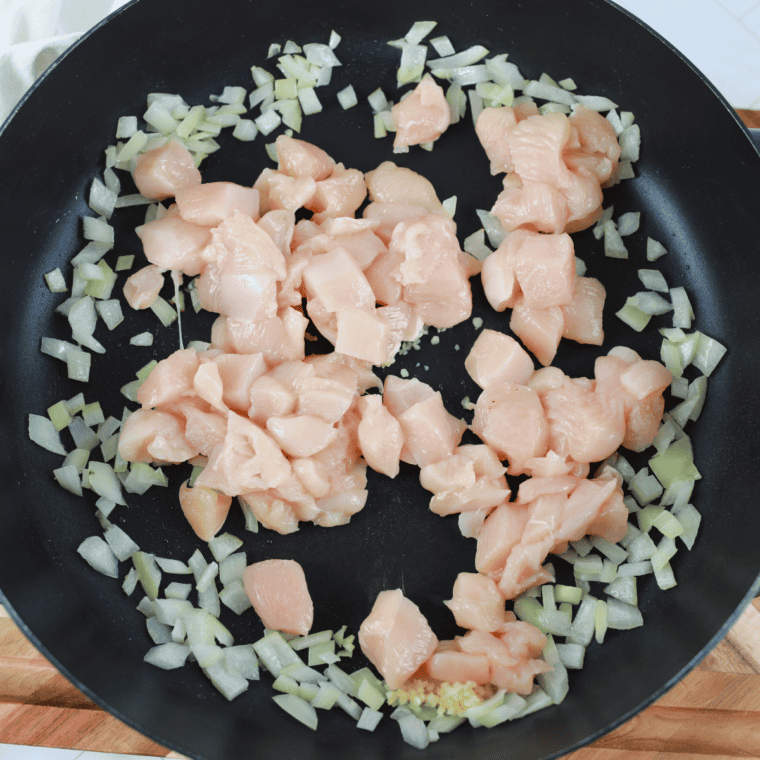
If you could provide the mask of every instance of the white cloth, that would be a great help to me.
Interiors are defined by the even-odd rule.
[[[74,42],[86,31],[107,15],[124,5],[127,0],[0,0],[0,123],[1,125],[26,91],[55,58]]]

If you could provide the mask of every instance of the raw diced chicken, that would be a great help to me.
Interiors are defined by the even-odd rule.
[[[312,376],[303,380],[298,391],[297,413],[316,416],[332,424],[337,423],[349,409],[356,397],[356,382],[352,388],[343,383],[333,379]]]
[[[426,216],[431,211],[423,206],[404,202],[378,202],[369,203],[363,213],[364,218],[379,223],[374,232],[387,246],[390,242],[393,231],[398,223]],[[439,210],[432,213],[443,213]]]
[[[622,445],[634,451],[642,451],[652,444],[661,420],[664,407],[663,391],[670,383],[672,377],[667,369],[658,362],[649,360],[644,361],[634,352],[618,347],[611,350],[608,356],[598,358],[595,364],[596,394],[610,402],[622,405],[626,423],[625,435]]]
[[[530,695],[534,689],[534,677],[541,673],[549,672],[554,668],[542,659],[532,659],[527,661],[523,660],[512,666],[505,666],[493,665],[491,673],[491,681],[497,688],[521,695]]]
[[[494,580],[479,573],[459,573],[454,585],[452,599],[444,602],[454,615],[457,625],[464,628],[492,632],[501,630],[507,623],[507,618],[504,601]]]
[[[179,499],[182,511],[196,535],[203,541],[208,542],[221,530],[227,517],[231,504],[231,497],[225,495],[208,488],[198,487],[188,488],[187,481],[180,486]]]
[[[402,686],[433,653],[436,647],[437,639],[418,607],[404,596],[400,589],[384,591],[379,594],[371,612],[361,625],[358,638],[362,651],[380,672],[390,689],[396,689]]]
[[[526,386],[505,383],[490,387],[481,394],[476,404],[472,428],[475,433],[495,450],[500,459],[509,459],[509,474],[519,474],[523,471],[528,460],[546,454],[548,443],[548,425],[543,407],[537,393]]]
[[[383,402],[393,416],[397,418],[415,404],[435,395],[432,387],[415,378],[403,379],[397,376],[388,374],[385,380],[383,392]]]
[[[484,445],[465,445],[457,448],[453,454],[437,462],[423,466],[420,472],[420,481],[423,487],[434,494],[430,504],[431,511],[442,516],[459,512],[489,510],[508,500],[510,493],[504,475],[505,469],[491,448]]]
[[[359,398],[358,407],[361,414],[361,421],[358,427],[358,437],[362,455],[371,468],[394,479],[399,471],[400,455],[404,441],[404,435],[399,423],[382,403],[382,397],[378,395],[367,395]]]
[[[519,385],[526,383],[533,373],[534,365],[530,356],[512,337],[490,329],[483,329],[479,335],[465,361],[465,367],[472,378],[483,390],[491,385],[504,382]]]
[[[335,163],[325,151],[310,143],[284,135],[280,135],[275,142],[278,160],[278,170],[292,177],[309,177],[317,181],[324,180],[332,173]]]
[[[248,411],[248,417],[261,425],[265,425],[270,416],[283,416],[295,411],[297,399],[296,395],[275,378],[265,375],[253,381],[249,391],[250,405]]]
[[[243,510],[249,510],[264,527],[284,535],[299,531],[298,525],[299,521],[292,506],[281,499],[274,497],[267,493],[262,493],[257,491],[239,495]]]
[[[257,220],[259,216],[259,191],[229,182],[215,182],[202,184],[181,190],[176,195],[176,202],[180,215],[184,220],[200,226],[216,227],[223,221],[237,211]]]
[[[383,320],[374,308],[343,308],[337,314],[337,335],[335,343],[335,350],[339,353],[368,361],[375,365],[386,365],[392,357],[390,351],[390,329],[388,323]]]
[[[325,466],[321,463],[310,458],[298,458],[291,461],[294,474],[309,493],[316,498],[320,498],[326,496],[330,490],[330,485],[329,474]]]
[[[218,365],[210,361],[201,363],[193,379],[193,390],[198,397],[205,401],[212,407],[221,412],[227,412],[227,407],[222,398],[223,388],[222,379],[220,374]]]
[[[610,122],[598,113],[579,105],[569,117],[569,124],[576,129],[581,152],[588,156],[597,157],[594,170],[599,182],[604,183],[608,181],[617,165],[621,150],[613,128]],[[565,160],[570,160],[569,155]],[[572,155],[577,155],[574,151]]]
[[[472,682],[480,685],[490,683],[490,663],[487,656],[455,651],[443,651],[434,653],[426,663],[427,672],[430,678],[443,682],[454,683],[463,683]]]
[[[232,320],[222,316],[216,320],[212,329],[212,345],[227,352],[246,353],[263,353],[267,362],[272,364],[304,357],[304,341],[303,336],[307,322],[300,313],[286,307],[277,313],[285,316],[289,316],[299,322],[298,333],[288,331],[284,320],[280,316],[255,322]]]
[[[304,269],[303,278],[310,298],[319,298],[323,306],[330,312],[337,312],[344,308],[361,308],[372,309],[375,305],[375,298],[371,288],[355,259],[343,249],[338,248],[330,252],[314,257],[311,263]]]
[[[622,404],[593,392],[588,383],[566,378],[561,387],[541,394],[541,399],[549,424],[549,448],[561,455],[567,455],[576,462],[593,462],[600,461],[611,455],[622,443],[625,433],[625,420]]]
[[[467,424],[454,417],[445,409],[440,392],[434,392],[427,386],[429,393],[425,399],[414,404],[396,416],[401,426],[405,439],[401,455],[401,460],[421,467],[441,460],[452,454],[459,443]],[[393,412],[388,400],[385,405]]]
[[[174,196],[181,190],[201,184],[201,175],[190,152],[181,143],[172,140],[161,147],[144,153],[138,156],[133,176],[138,191],[149,198],[160,200]]]
[[[275,209],[268,212],[257,221],[257,225],[272,239],[278,249],[286,258],[290,258],[291,247],[295,226],[295,218],[293,213],[283,209]]]
[[[394,230],[389,251],[402,254],[404,259],[399,268],[404,301],[418,307],[418,312],[426,324],[441,328],[451,327],[468,318],[472,310],[472,296],[468,279],[459,262],[460,249],[456,236],[456,228],[453,222],[432,214],[420,219],[399,223]]]
[[[218,367],[223,386],[223,401],[229,407],[241,413],[247,413],[251,405],[250,395],[252,383],[267,372],[267,367],[262,353],[244,355],[234,354],[220,354],[212,359]]]
[[[223,246],[224,250],[223,260],[217,262],[224,271],[255,272],[264,271],[272,273],[277,280],[283,280],[288,272],[284,255],[265,231],[249,217],[239,212],[235,212],[218,226],[213,234],[215,244]]]
[[[126,281],[123,289],[126,300],[133,309],[144,309],[152,306],[164,284],[163,271],[157,266],[152,264],[144,267],[133,274]]]
[[[500,638],[508,647],[512,655],[520,659],[530,659],[540,657],[547,642],[547,637],[535,626],[527,622],[514,620],[504,624],[500,633]]]
[[[209,229],[195,225],[180,218],[165,217],[148,223],[137,229],[147,260],[164,270],[179,270],[190,276],[198,275],[205,263],[202,252],[212,238]]]
[[[413,91],[391,109],[396,132],[394,140],[394,150],[405,147],[434,141],[447,129],[451,122],[450,109],[443,90],[430,75],[426,75]]]
[[[510,321],[510,328],[536,357],[541,364],[545,366],[550,365],[555,355],[564,330],[564,319],[562,311],[559,305],[543,309],[531,308],[525,301],[524,297],[520,294],[515,301]]]
[[[307,209],[314,212],[314,221],[319,222],[330,217],[353,216],[366,197],[367,193],[364,176],[358,169],[347,169],[341,164],[337,164],[329,177],[316,183],[315,191],[309,201],[304,204]]]
[[[497,507],[485,521],[478,536],[475,563],[476,569],[481,573],[491,576],[498,576],[513,548],[519,544],[528,516],[528,511],[526,507],[507,503]]]
[[[525,305],[533,309],[543,309],[568,304],[572,301],[576,278],[574,248],[571,238],[565,232],[559,235],[533,233],[522,237],[520,243],[513,251],[510,262],[521,290]]]
[[[602,318],[603,310],[606,294],[605,288],[600,281],[594,278],[578,277],[575,282],[575,289],[570,303],[565,305],[561,306],[564,322],[563,337],[585,344],[602,345],[604,336]]]
[[[396,304],[402,300],[403,288],[400,281],[400,266],[404,259],[403,253],[386,251],[378,256],[364,272],[366,278],[374,294],[376,301],[381,304]]]
[[[410,205],[424,208],[430,213],[443,214],[443,207],[437,196],[432,184],[425,178],[410,169],[396,166],[393,162],[387,161],[382,163],[374,170],[365,174],[365,180],[371,201],[384,203]],[[377,218],[366,213],[365,218]]]
[[[254,563],[246,568],[243,575],[244,587],[254,609],[266,627],[288,633],[304,635],[308,634],[313,622],[313,606],[302,567],[295,560],[281,560],[275,559]]]
[[[567,474],[547,477],[534,476],[522,482],[519,487],[517,497],[515,501],[519,504],[526,504],[531,502],[541,496],[560,493],[568,493],[574,489],[578,483],[578,478]]]
[[[497,218],[505,230],[509,232],[522,227],[536,231],[550,233],[562,233],[567,225],[568,212],[566,199],[558,189],[548,184],[521,180],[515,175],[505,175],[504,188],[498,197],[491,211]]]
[[[247,493],[256,490],[264,490],[278,486],[291,475],[291,467],[278,445],[259,427],[251,421],[233,412],[227,412],[227,432],[223,444],[214,449],[206,466],[196,480],[196,485],[209,487],[231,496]]]
[[[509,133],[509,149],[515,171],[524,182],[543,183],[561,189],[568,171],[563,159],[562,152],[570,136],[570,127],[567,117],[560,113],[552,113],[544,115],[531,116],[519,122]]]
[[[302,207],[306,207],[314,198],[317,188],[317,183],[310,177],[293,177],[275,172],[268,177],[268,194],[269,210],[284,210],[293,213]]]
[[[154,407],[170,403],[185,395],[193,386],[193,380],[199,365],[198,355],[194,349],[183,349],[175,352],[165,359],[161,360],[153,369],[137,391],[137,401],[145,408]]]
[[[508,138],[511,132],[517,124],[517,119],[514,111],[511,107],[483,108],[477,119],[475,128],[477,136],[481,143],[491,164],[491,174],[495,175],[504,172],[509,172],[513,170],[512,160],[510,155]]]
[[[132,413],[125,422],[120,434],[118,447],[119,453],[126,461],[159,462],[184,462],[199,454],[198,449],[189,444],[184,435],[184,427],[176,417],[166,412],[150,409],[140,409]]]
[[[321,451],[337,437],[338,431],[332,425],[317,417],[310,415],[291,415],[293,416],[270,417],[266,424],[267,429],[275,440],[287,455],[297,457],[308,457]]]
[[[184,417],[185,421],[185,438],[190,445],[196,449],[204,456],[209,456],[215,447],[223,443],[226,432],[226,420],[225,416],[211,409],[196,397],[188,397],[169,405],[165,409],[173,414]]]

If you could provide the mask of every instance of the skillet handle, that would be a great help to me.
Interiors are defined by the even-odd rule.
[[[760,128],[750,128],[749,130],[750,136],[754,143],[756,148],[760,153]]]

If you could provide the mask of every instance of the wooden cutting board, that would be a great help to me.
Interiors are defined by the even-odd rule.
[[[760,758],[760,599],[756,599],[745,611],[726,637],[694,670],[656,703],[613,732],[567,757],[573,760],[724,760],[730,758]],[[0,606],[0,743],[5,743],[176,758],[181,756],[144,737],[92,703],[43,658]]]
[[[657,702],[625,724],[588,747],[567,756],[568,760],[726,760],[730,758],[760,758],[760,599],[756,599],[746,610],[722,642],[688,675]],[[144,737],[95,705],[60,674],[30,643],[0,605],[0,743],[176,758],[181,756]],[[760,127],[760,111],[738,111],[747,126]]]

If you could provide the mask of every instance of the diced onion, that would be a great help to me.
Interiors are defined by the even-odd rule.
[[[144,657],[145,661],[157,667],[168,670],[183,667],[190,651],[187,646],[172,642],[168,642],[154,647],[148,651]]]
[[[78,548],[77,551],[93,569],[109,577],[118,578],[118,560],[109,546],[100,536],[91,536],[83,541]]]
[[[348,85],[347,87],[337,93],[337,97],[341,107],[345,110],[354,106],[358,103],[356,94],[352,85]]]

